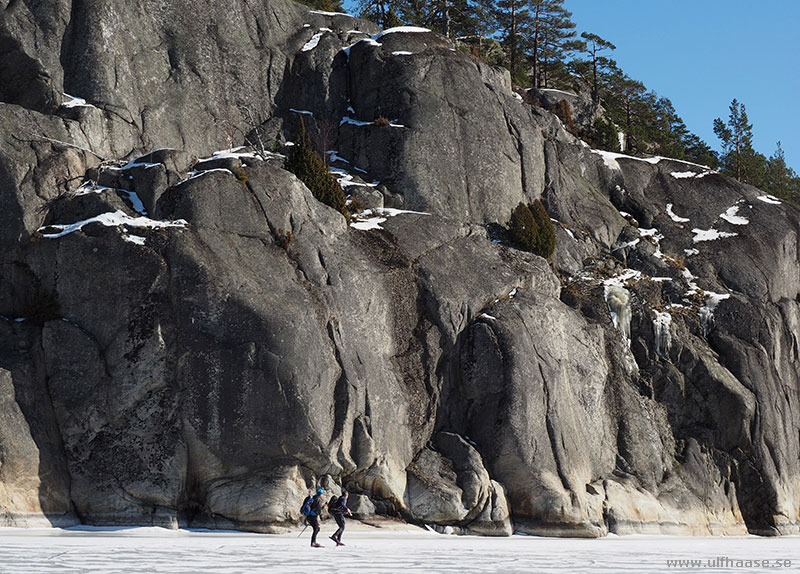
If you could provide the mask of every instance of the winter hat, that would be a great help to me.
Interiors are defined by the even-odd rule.
[[[324,494],[326,492],[321,488],[320,487],[317,491],[317,494],[320,495]]]

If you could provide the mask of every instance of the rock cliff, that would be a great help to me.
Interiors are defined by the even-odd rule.
[[[507,74],[455,49],[445,38],[417,29],[380,30],[356,18],[317,12],[284,0],[145,0],[137,3],[79,0],[36,2],[0,2],[0,395],[0,524],[126,524],[212,526],[271,532],[298,521],[300,502],[310,488],[349,489],[356,513],[394,516],[459,532],[585,536],[635,532],[796,534],[800,529],[800,347],[800,215],[795,208],[698,165],[662,158],[633,158],[591,149],[568,133],[557,117],[514,94]],[[283,167],[283,155],[301,119],[326,136],[331,159],[345,191],[387,209],[350,226]],[[517,203],[542,198],[557,228],[557,248],[551,262],[512,248],[502,226]]]

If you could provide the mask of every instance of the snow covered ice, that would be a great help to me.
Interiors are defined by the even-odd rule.
[[[499,538],[444,535],[410,527],[401,530],[369,528],[350,521],[344,537],[345,546],[336,548],[326,539],[333,526],[326,521],[321,532],[326,548],[314,549],[309,547],[310,530],[298,538],[299,530],[281,536],[233,532],[167,530],[158,528],[100,529],[81,527],[70,529],[0,529],[3,559],[1,571],[5,574],[132,574],[212,572],[216,574],[337,572],[374,573],[484,573],[488,572],[598,574],[674,572],[762,572],[760,568],[669,567],[667,560],[699,560],[705,565],[721,556],[731,560],[792,560],[792,565],[799,564],[798,537],[767,538],[751,537],[727,537],[611,536],[599,539],[572,539],[517,536]],[[768,571],[793,571],[789,566]]]

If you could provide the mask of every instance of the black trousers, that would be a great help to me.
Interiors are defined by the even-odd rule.
[[[311,545],[316,544],[316,538],[320,530],[319,521],[318,516],[307,516],[306,519],[307,524],[312,527],[312,532]]]
[[[338,539],[336,540],[341,540],[341,536],[345,528],[345,520],[343,514],[336,514],[332,514],[338,526],[338,528],[332,537]]]

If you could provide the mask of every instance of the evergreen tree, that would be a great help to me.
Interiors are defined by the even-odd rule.
[[[349,221],[349,213],[346,206],[346,199],[339,183],[329,172],[323,160],[314,150],[302,118],[300,129],[294,145],[291,149],[285,164],[285,168],[296,175],[308,188],[316,199],[338,211]]]
[[[722,147],[721,165],[724,173],[733,177],[739,181],[757,185],[763,181],[766,159],[763,155],[756,153],[752,146],[752,125],[749,121],[744,104],[734,98],[729,107],[729,118],[727,122],[723,122],[719,117],[715,119],[713,125],[714,132],[720,140]]]
[[[488,36],[492,31],[490,14],[488,10],[491,0],[451,0],[449,12],[450,16],[450,36],[455,38],[467,36]]]
[[[532,20],[531,31],[531,36],[529,40],[531,66],[532,70],[531,79],[534,87],[547,87],[549,79],[558,71],[563,68],[568,52],[580,46],[574,42],[576,34],[575,25],[571,20],[572,14],[563,7],[564,0],[530,0],[530,12]]]
[[[526,39],[530,37],[533,22],[528,7],[528,0],[497,0],[493,12],[495,25],[501,36],[504,48],[508,58],[508,67],[511,73],[512,80],[519,84],[527,83],[523,67],[524,56],[527,48]]]
[[[512,242],[520,248],[524,250],[532,252],[536,241],[536,223],[532,212],[526,204],[521,202],[512,211],[508,226]]]
[[[512,211],[508,226],[511,239],[519,248],[547,258],[551,256],[555,247],[555,229],[540,199],[528,205],[521,202]]]
[[[402,21],[409,25],[425,27],[430,26],[431,14],[431,6],[429,2],[425,0],[397,0],[395,10]]]
[[[771,194],[786,200],[796,203],[800,203],[800,179],[793,169],[786,164],[784,153],[782,149],[781,142],[779,141],[775,152],[766,161],[766,171],[763,189]]]
[[[488,38],[496,33],[496,24],[494,16],[495,4],[495,0],[461,0],[465,7],[457,9],[464,16],[459,18],[455,26],[460,26],[458,33],[463,36],[470,35]]]
[[[537,229],[534,253],[549,259],[555,248],[555,230],[552,222],[541,200],[537,199],[533,204],[529,204],[529,209],[531,210]]]
[[[708,166],[713,169],[717,168],[719,164],[717,154],[702,140],[696,135],[692,133],[688,133],[684,139],[684,158],[688,161]]]
[[[436,0],[435,5],[437,13],[438,27],[439,30],[444,36],[449,37],[451,36],[451,27],[452,17],[451,8],[452,4],[451,0]]]
[[[614,64],[611,68],[608,77],[605,101],[608,115],[620,128],[625,135],[626,149],[621,151],[642,151],[645,146],[646,138],[641,127],[647,114],[646,87],[642,83],[632,79]]]
[[[394,14],[394,18],[400,17],[401,20],[407,21],[403,14],[403,7],[405,2],[401,0],[359,0],[359,16],[369,19],[377,23],[384,28],[395,27],[388,24],[395,24],[396,21],[389,22],[389,16],[391,10]]]
[[[648,127],[648,134],[654,145],[652,151],[663,156],[679,159],[683,159],[684,153],[684,139],[689,132],[683,121],[677,114],[672,103],[668,98],[660,97],[653,93],[653,98],[655,103]]]
[[[386,15],[383,26],[386,30],[391,28],[403,26],[403,23],[395,12],[393,7],[390,6]]]
[[[589,138],[592,145],[599,149],[607,151],[617,152],[621,152],[619,141],[618,131],[613,123],[602,118],[598,117],[594,122],[591,133]]]
[[[600,101],[600,90],[603,72],[610,69],[616,64],[612,60],[602,55],[602,52],[614,50],[617,47],[610,42],[593,33],[583,32],[581,37],[585,43],[583,51],[590,59],[584,62],[588,65],[590,76],[588,79],[591,87],[592,101],[597,105]]]

